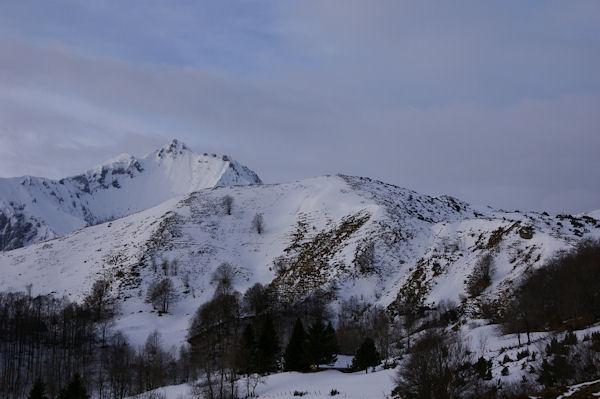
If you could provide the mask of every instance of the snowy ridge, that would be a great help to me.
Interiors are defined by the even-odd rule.
[[[202,155],[195,154],[179,141],[173,140],[165,146],[140,159],[124,153],[80,175],[57,180],[26,176],[20,178],[0,179],[0,248],[12,249],[60,236],[84,227],[115,219],[156,206],[172,198],[205,188],[234,185],[261,184],[260,178],[251,170],[226,156]]]
[[[584,237],[600,237],[600,222],[590,216],[551,215],[536,213],[511,213],[489,210],[477,210],[451,197],[430,197],[405,189],[364,178],[344,176],[325,176],[287,184],[219,187],[201,190],[169,200],[153,208],[110,222],[88,227],[56,239],[0,254],[0,269],[3,273],[0,290],[22,290],[31,283],[35,294],[51,293],[79,300],[88,293],[93,282],[100,278],[111,280],[113,293],[120,299],[121,311],[117,324],[135,343],[141,343],[153,329],[158,328],[169,345],[184,340],[189,319],[197,307],[212,296],[214,288],[210,283],[210,275],[221,262],[228,262],[237,267],[236,290],[243,291],[255,283],[270,284],[279,292],[281,301],[293,301],[320,289],[331,292],[332,304],[351,296],[363,297],[368,303],[393,307],[398,301],[405,300],[431,307],[447,299],[462,304],[475,312],[480,299],[502,300],[527,269],[539,267],[557,250],[569,248]],[[176,288],[178,298],[168,314],[159,317],[144,300],[147,287],[155,279],[164,277],[164,271],[152,265],[163,260],[177,260],[177,268],[168,272]],[[493,282],[479,298],[467,298],[464,284],[478,259],[489,254],[494,262]],[[256,214],[263,214],[265,232],[258,234],[251,226]],[[227,214],[222,204],[225,195],[234,199],[231,215]]]

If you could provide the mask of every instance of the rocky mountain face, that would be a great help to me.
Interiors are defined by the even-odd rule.
[[[174,140],[143,158],[124,154],[80,175],[57,180],[27,176],[18,178],[0,179],[0,250],[10,250],[63,235],[78,229],[123,217],[152,207],[174,197],[184,195],[200,189],[234,185],[261,184],[261,180],[253,171],[224,155],[218,158],[216,154],[195,154],[181,142]]]
[[[3,273],[0,290],[22,290],[31,283],[34,293],[53,293],[81,300],[97,279],[109,280],[112,292],[122,306],[117,325],[136,342],[143,342],[148,333],[158,327],[168,343],[178,343],[184,339],[189,319],[197,307],[213,295],[210,275],[223,261],[232,264],[237,272],[233,287],[241,292],[256,283],[270,285],[278,292],[281,301],[293,302],[318,291],[326,293],[331,305],[353,297],[392,309],[404,303],[433,307],[445,301],[453,301],[477,316],[482,302],[499,302],[506,298],[526,271],[539,267],[558,250],[570,248],[585,237],[600,237],[600,221],[592,214],[575,216],[476,209],[452,197],[432,197],[370,179],[336,175],[274,185],[232,185],[254,176],[253,184],[260,182],[254,174],[238,172],[237,181],[232,173],[225,184],[220,184],[224,175],[216,172],[211,189],[203,189],[167,200],[152,208],[114,220],[82,229],[58,238],[0,254],[0,269]],[[116,192],[152,168],[159,168],[165,160],[185,153],[184,148],[174,151],[158,150],[137,167],[134,162],[122,164],[124,173],[105,172],[102,186],[98,181],[102,174],[85,174],[89,194]],[[159,317],[143,299],[151,281],[169,277],[175,287],[176,299],[168,314]],[[466,283],[484,257],[491,265],[491,284],[474,296],[469,294]],[[209,165],[238,170],[211,156],[195,156],[189,165]],[[82,176],[49,187],[79,185],[82,192],[86,186]],[[100,221],[107,214],[90,212],[96,219],[84,220],[88,225]],[[173,192],[194,186],[193,179],[180,187],[169,187]],[[261,230],[256,228],[257,214],[262,222]]]

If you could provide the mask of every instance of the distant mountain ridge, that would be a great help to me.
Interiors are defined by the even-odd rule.
[[[0,179],[0,250],[9,250],[64,235],[78,229],[126,216],[155,206],[172,198],[202,189],[224,186],[258,184],[263,183],[256,173],[225,155],[219,157],[215,154],[196,154],[180,141],[174,139],[166,145],[142,158],[137,158],[128,154],[123,154],[82,174],[57,180],[30,176]]]

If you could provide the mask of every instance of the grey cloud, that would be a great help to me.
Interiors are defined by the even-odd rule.
[[[557,3],[521,15],[468,2],[469,7],[438,9],[439,3],[421,2],[413,9],[396,2],[365,4],[351,1],[341,8],[335,2],[302,2],[277,5],[278,24],[267,29],[296,57],[268,64],[260,73],[240,74],[217,67],[140,64],[105,57],[93,58],[59,45],[33,45],[21,39],[0,38],[0,54],[11,54],[0,59],[0,174],[71,174],[123,151],[141,155],[170,138],[178,136],[198,151],[228,153],[257,171],[266,182],[285,181],[336,172],[369,176],[431,194],[449,193],[470,201],[511,209],[543,209],[574,212],[599,208],[600,188],[597,182],[600,115],[600,82],[593,70],[600,69],[598,48],[593,44],[595,6],[587,10],[562,9]],[[564,11],[569,23],[557,17]]]

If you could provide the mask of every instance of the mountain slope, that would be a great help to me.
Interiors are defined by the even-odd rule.
[[[248,168],[225,156],[218,158],[214,155],[197,155],[179,141],[173,140],[164,147],[140,159],[124,154],[82,174],[57,181],[35,177],[0,179],[0,249],[12,249],[66,234],[77,229],[122,217],[157,205],[171,198],[205,188],[234,185],[261,184],[260,178]]]
[[[537,213],[511,213],[489,210],[477,210],[451,197],[430,197],[408,190],[363,178],[343,176],[325,176],[288,184],[223,187],[199,191],[170,200],[150,209],[110,222],[86,228],[56,239],[0,254],[0,269],[3,273],[0,290],[21,289],[32,283],[34,294],[51,292],[79,299],[86,295],[94,281],[100,278],[110,280],[121,305],[121,315],[116,324],[136,342],[142,342],[155,327],[162,331],[167,343],[178,343],[184,338],[190,316],[198,306],[212,296],[214,288],[209,281],[212,273],[221,262],[230,262],[237,270],[236,289],[242,291],[257,282],[274,285],[282,301],[294,301],[320,289],[330,292],[332,303],[355,295],[374,305],[393,306],[403,301],[429,306],[448,300],[459,302],[476,313],[479,300],[501,301],[527,269],[539,267],[557,250],[570,247],[583,237],[600,236],[600,222],[589,216],[553,216]],[[173,280],[179,298],[168,315],[158,316],[144,300],[148,284],[166,274]],[[480,297],[467,299],[465,282],[478,260],[487,255],[492,257],[494,266],[493,283]],[[251,226],[256,214],[263,214],[264,232],[259,235]],[[232,213],[228,216],[222,203],[225,196],[233,198]],[[177,267],[156,267],[164,260],[177,260]]]

